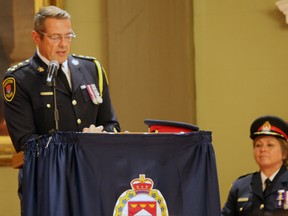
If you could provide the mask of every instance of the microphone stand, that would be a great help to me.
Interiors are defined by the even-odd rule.
[[[53,99],[54,115],[55,129],[56,133],[59,129],[59,113],[57,108],[57,104],[56,89],[56,81],[55,77],[57,76],[58,71],[56,71],[56,76],[54,77],[52,86],[53,90]]]

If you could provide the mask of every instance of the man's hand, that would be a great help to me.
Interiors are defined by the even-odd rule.
[[[102,126],[97,126],[96,128],[96,126],[92,124],[92,126],[91,124],[89,128],[86,128],[88,127],[83,128],[83,132],[86,133],[101,133],[106,131],[103,131],[104,127]]]

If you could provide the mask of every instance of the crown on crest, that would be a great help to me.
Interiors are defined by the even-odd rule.
[[[152,179],[148,178],[145,178],[145,174],[141,174],[140,173],[139,178],[133,179],[130,184],[132,189],[137,193],[149,193],[149,192],[153,187],[154,183]]]

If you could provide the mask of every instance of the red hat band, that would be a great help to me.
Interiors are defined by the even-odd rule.
[[[275,126],[271,126],[269,122],[267,120],[258,130],[258,132],[265,132],[269,133],[269,131],[272,135],[272,133],[277,134],[284,137],[287,141],[288,138],[285,132],[283,131],[279,128]]]
[[[152,125],[152,127],[151,125],[149,129],[151,133],[152,132],[157,132],[155,133],[160,132],[192,132],[192,130],[190,129],[183,128],[170,126],[164,125]]]

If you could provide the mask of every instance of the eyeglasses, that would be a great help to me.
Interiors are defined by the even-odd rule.
[[[62,39],[63,37],[66,42],[71,42],[73,38],[77,37],[76,36],[76,35],[73,31],[70,33],[63,35],[58,34],[54,34],[50,35],[46,33],[41,31],[36,31],[38,32],[45,36],[46,36],[54,42],[60,42]]]

